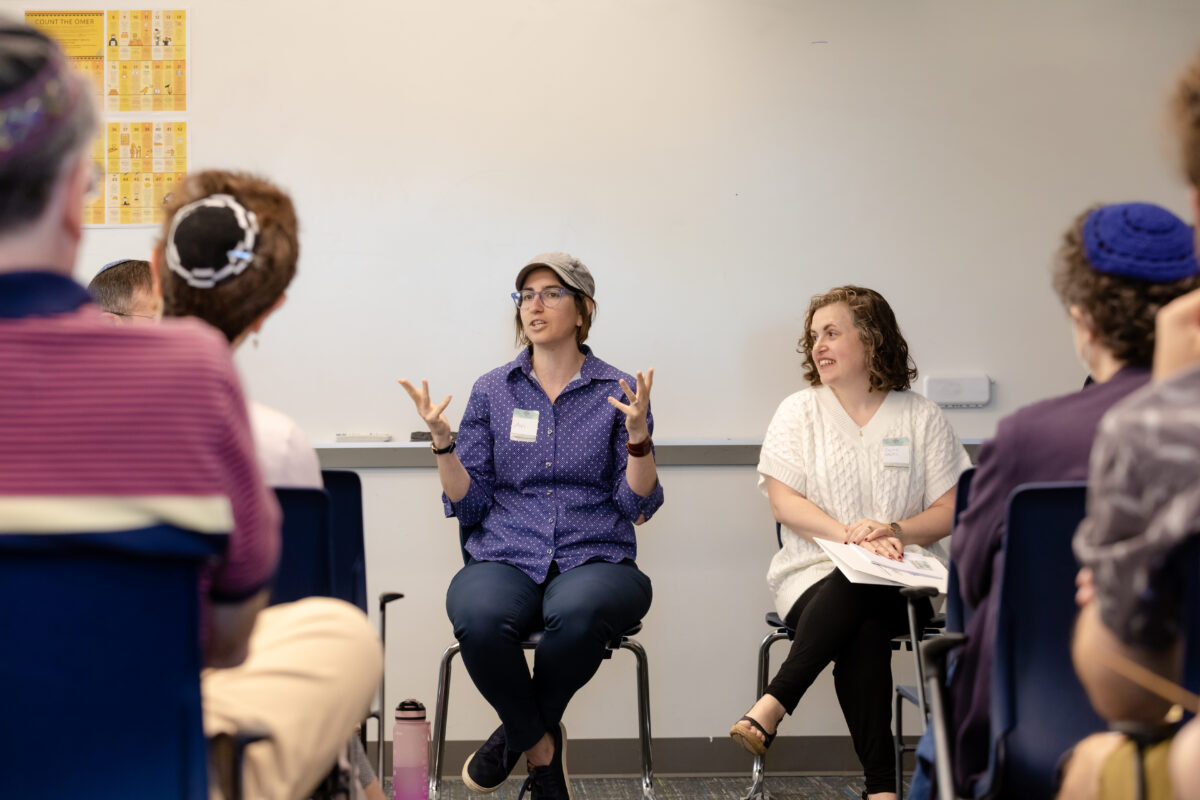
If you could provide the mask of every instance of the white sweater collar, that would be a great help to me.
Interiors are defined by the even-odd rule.
[[[870,420],[860,428],[849,415],[829,387],[822,385],[815,388],[818,400],[831,426],[840,432],[850,443],[866,445],[881,442],[899,410],[899,393],[889,391],[882,403]]]

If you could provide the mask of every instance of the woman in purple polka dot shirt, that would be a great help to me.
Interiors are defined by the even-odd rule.
[[[531,768],[525,787],[536,798],[570,798],[562,717],[568,701],[596,672],[608,642],[639,621],[650,608],[651,582],[637,567],[634,527],[648,520],[663,502],[650,438],[654,423],[649,409],[653,370],[631,376],[609,366],[584,346],[595,308],[593,275],[578,259],[561,252],[538,255],[518,272],[514,294],[519,356],[476,380],[455,441],[445,412],[451,397],[434,406],[425,380],[420,388],[401,380],[431,432],[447,516],[456,516],[466,535],[467,565],[451,580],[446,605],[469,674],[502,723],[464,765],[463,778],[470,789],[484,794],[500,787],[523,755]],[[530,674],[519,643],[532,632],[544,629]]]

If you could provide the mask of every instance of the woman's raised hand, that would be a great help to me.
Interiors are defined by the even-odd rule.
[[[654,371],[651,367],[644,376],[641,371],[636,372],[637,392],[633,390],[623,378],[619,382],[629,403],[625,404],[613,397],[608,397],[608,402],[626,415],[625,423],[630,442],[636,444],[649,438],[648,425],[647,421]]]
[[[451,430],[450,424],[444,413],[453,396],[448,394],[437,407],[432,404],[427,380],[422,380],[420,389],[415,388],[406,378],[397,380],[413,401],[419,414],[429,428],[435,445],[439,447],[449,446]]]

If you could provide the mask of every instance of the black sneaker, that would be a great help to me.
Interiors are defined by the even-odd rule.
[[[462,778],[467,787],[476,793],[492,793],[502,786],[521,757],[521,753],[507,750],[503,725],[500,725],[479,749],[470,755],[463,766]]]
[[[565,763],[566,753],[566,735],[565,726],[560,722],[557,728],[550,731],[555,747],[554,755],[550,764],[543,766],[529,766],[529,774],[517,798],[521,800],[528,791],[532,800],[572,800],[570,785]]]

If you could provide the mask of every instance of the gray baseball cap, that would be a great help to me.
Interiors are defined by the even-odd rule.
[[[522,289],[524,280],[531,271],[542,267],[551,269],[563,282],[568,287],[576,290],[588,297],[594,299],[595,281],[587,267],[575,257],[563,252],[551,252],[536,256],[521,269],[516,277],[515,286],[517,290]]]

